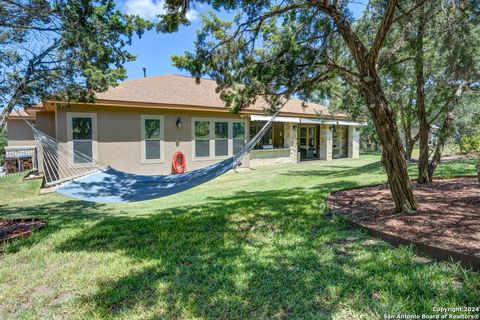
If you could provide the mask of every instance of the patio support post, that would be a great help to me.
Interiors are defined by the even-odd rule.
[[[333,133],[329,126],[327,126],[325,132],[325,160],[330,161],[333,159]]]
[[[298,138],[297,136],[298,126],[296,131],[295,127],[298,124],[292,123],[285,123],[284,126],[284,138],[285,136],[284,143],[284,147],[290,149],[290,158],[292,163],[297,163],[299,159],[297,154],[298,150]]]
[[[348,157],[351,158],[356,159],[354,158],[359,158],[359,147],[360,135],[357,127],[353,126],[348,126],[348,138],[349,142],[348,153]]]

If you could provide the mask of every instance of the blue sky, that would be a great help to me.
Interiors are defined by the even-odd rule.
[[[181,27],[178,32],[171,34],[158,34],[152,30],[143,35],[141,39],[134,39],[129,51],[137,56],[137,60],[126,64],[128,79],[134,79],[143,77],[143,67],[147,68],[147,76],[167,74],[189,74],[175,68],[172,64],[170,57],[173,55],[180,55],[187,51],[193,51],[193,43],[196,37],[196,32],[200,27],[200,21],[198,14],[208,12],[209,8],[203,5],[197,6],[188,13],[192,24],[187,27]],[[148,19],[154,19],[155,15],[162,12],[162,2],[155,0],[125,0],[122,2],[117,2],[121,9],[129,13],[136,14]],[[349,6],[355,16],[358,17],[366,6],[359,1]],[[220,17],[224,18],[226,14],[221,14]]]

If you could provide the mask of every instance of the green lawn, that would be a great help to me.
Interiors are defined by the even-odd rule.
[[[287,319],[381,319],[384,314],[409,313],[431,313],[433,307],[480,306],[480,275],[463,269],[454,263],[426,261],[411,247],[394,248],[348,226],[347,222],[325,213],[325,197],[334,190],[382,182],[386,180],[377,155],[367,155],[358,160],[344,160],[327,163],[312,163],[282,166],[230,173],[202,186],[177,195],[149,202],[113,205],[93,204],[72,200],[56,194],[36,196],[39,181],[21,182],[20,177],[0,179],[0,218],[39,217],[48,221],[47,227],[30,237],[0,247],[0,319],[18,318],[119,319]],[[444,163],[439,169],[439,175],[474,174],[473,162]]]

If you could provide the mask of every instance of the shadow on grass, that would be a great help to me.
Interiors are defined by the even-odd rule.
[[[34,206],[14,207],[0,204],[1,219],[20,218],[38,218],[43,220],[47,223],[45,227],[37,231],[33,232],[30,236],[16,240],[8,246],[8,252],[16,252],[24,247],[29,247],[34,243],[39,241],[45,238],[59,230],[67,228],[71,226],[77,226],[85,222],[93,221],[105,218],[109,213],[105,209],[105,205],[75,200],[70,200],[62,202],[51,202]]]
[[[311,188],[295,188],[257,192],[239,191],[228,197],[209,197],[204,203],[159,210],[145,202],[152,211],[140,216],[119,215],[113,207],[76,201],[48,204],[30,208],[0,208],[7,215],[18,214],[43,218],[49,221],[49,227],[36,235],[36,241],[59,229],[80,225],[81,230],[55,248],[57,252],[117,253],[134,259],[139,264],[126,275],[98,283],[99,291],[90,295],[84,295],[81,302],[93,306],[92,313],[102,318],[112,318],[146,311],[151,318],[192,318],[233,319],[266,318],[270,319],[303,318],[325,319],[338,318],[352,318],[351,313],[362,314],[373,319],[387,311],[431,312],[430,305],[438,305],[436,297],[441,296],[450,301],[472,303],[476,292],[466,287],[447,289],[444,281],[441,286],[433,286],[434,278],[428,271],[432,266],[413,262],[409,250],[392,249],[382,242],[366,243],[373,240],[361,232],[351,229],[345,221],[325,215],[325,196],[336,190],[360,186],[357,182],[349,180],[349,176],[377,172],[379,163],[335,172],[342,181],[320,184]],[[312,172],[290,172],[289,175],[303,175]],[[20,247],[34,242],[20,242]],[[322,171],[312,175],[326,175]],[[379,314],[368,314],[375,310]]]
[[[361,242],[368,238],[363,233],[353,230],[343,221],[324,215],[324,196],[334,188],[354,187],[354,182],[318,186],[318,190],[308,192],[303,188],[258,192],[238,192],[229,197],[211,198],[203,205],[160,210],[140,218],[108,216],[58,247],[57,251],[119,252],[148,265],[117,280],[100,283],[101,292],[83,298],[86,304],[93,302],[96,314],[105,317],[112,317],[138,309],[154,310],[152,319],[164,317],[173,318],[219,318],[234,319],[257,318],[306,318],[329,319],[347,304],[356,311],[372,310],[376,293],[387,288],[397,295],[421,295],[433,299],[437,289],[426,286],[420,270],[426,266],[416,264],[404,254],[389,260],[380,259],[378,255],[391,249],[384,244],[367,247]],[[410,280],[405,282],[394,281],[400,275]]]
[[[322,177],[331,176],[337,176],[348,177],[360,175],[365,174],[380,174],[385,173],[384,169],[379,162],[374,162],[366,165],[357,167],[353,167],[346,165],[328,165],[321,169],[308,170],[302,171],[290,171],[284,174],[288,176],[324,176]]]

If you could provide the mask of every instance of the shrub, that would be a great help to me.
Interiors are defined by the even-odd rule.
[[[480,152],[480,134],[475,134],[477,135],[467,136],[463,136],[461,139],[461,147],[463,152],[467,154],[479,154]]]

